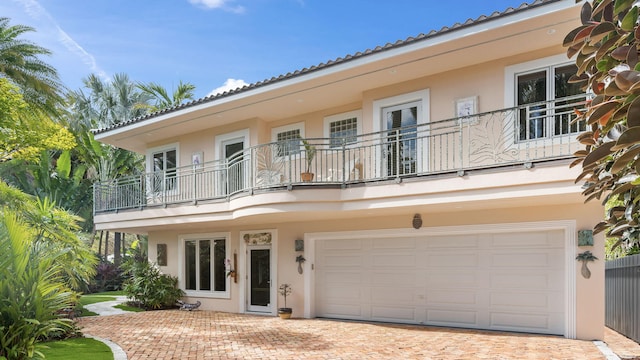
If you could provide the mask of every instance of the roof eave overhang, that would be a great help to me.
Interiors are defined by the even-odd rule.
[[[484,33],[501,28],[579,6],[570,0],[564,0],[548,3],[518,11],[503,14],[494,18],[489,18],[470,24],[442,30],[434,34],[428,34],[423,38],[410,39],[370,50],[362,54],[358,53],[343,59],[339,59],[329,64],[323,64],[259,83],[236,91],[209,99],[205,98],[170,109],[138,119],[134,119],[124,124],[105,129],[95,131],[95,138],[99,141],[143,153],[145,146],[138,141],[124,141],[156,129],[166,123],[174,123],[184,121],[191,121],[203,115],[215,118],[216,114],[238,108],[251,106],[257,103],[265,103],[292,93],[313,87],[324,79],[355,72],[363,67],[372,67],[378,70],[397,65],[394,59],[401,59],[406,55],[447,44],[455,48],[455,44],[462,44],[474,38],[481,38]],[[566,19],[567,23],[574,19]]]

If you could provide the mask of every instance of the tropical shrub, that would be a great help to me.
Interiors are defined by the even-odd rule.
[[[184,292],[178,288],[178,278],[161,273],[158,267],[146,260],[142,261],[136,261],[129,259],[123,264],[123,268],[127,274],[127,278],[124,283],[123,289],[126,295],[136,304],[145,309],[157,309],[170,308],[176,305],[177,300],[184,296]]]
[[[70,320],[60,318],[57,314],[63,309],[71,307],[75,300],[75,294],[65,285],[62,268],[65,262],[59,260],[65,256],[64,252],[43,242],[35,241],[36,235],[34,230],[26,225],[11,211],[4,208],[0,222],[0,262],[0,359],[16,360],[20,359],[41,358],[42,354],[37,351],[37,341],[73,329],[73,324]]]
[[[101,261],[96,267],[96,274],[89,286],[90,293],[109,291],[120,290],[124,281],[123,272],[118,266],[108,261]]]

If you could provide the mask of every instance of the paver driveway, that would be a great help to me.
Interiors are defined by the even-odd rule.
[[[79,321],[85,333],[111,340],[121,346],[126,352],[130,360],[141,359],[167,360],[172,359],[420,359],[600,359],[605,358],[591,341],[568,340],[563,337],[403,325],[353,322],[313,319],[300,319],[282,320],[277,318],[207,311],[187,311],[169,310],[109,316],[83,318]]]

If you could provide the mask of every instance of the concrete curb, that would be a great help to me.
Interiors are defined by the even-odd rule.
[[[87,334],[84,334],[85,337],[94,339],[95,340],[99,341],[107,345],[111,350],[113,354],[114,358],[114,360],[128,360],[127,356],[125,352],[120,346],[113,342],[109,340]]]
[[[594,345],[599,349],[601,353],[605,356],[606,360],[621,360],[607,345],[607,344],[602,341],[593,341]]]

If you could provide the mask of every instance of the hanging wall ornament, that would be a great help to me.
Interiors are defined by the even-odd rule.
[[[416,213],[413,218],[412,224],[415,229],[420,229],[423,223],[422,220],[421,215]]]

